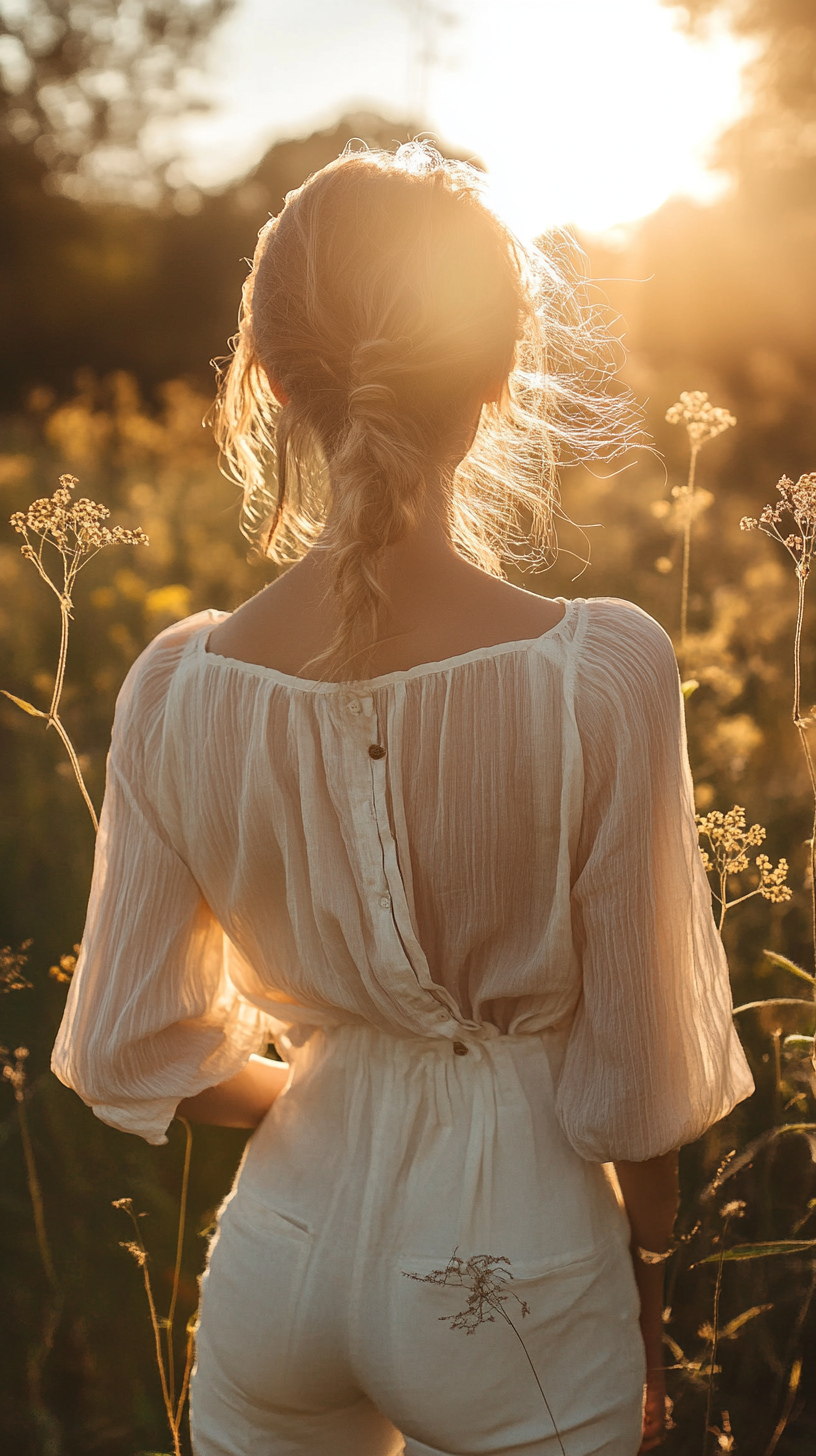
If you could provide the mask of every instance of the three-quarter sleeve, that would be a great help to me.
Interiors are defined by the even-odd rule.
[[[268,1019],[237,992],[231,975],[241,957],[211,913],[189,869],[172,844],[162,820],[155,790],[167,691],[191,628],[202,621],[190,619],[158,637],[131,669],[118,698],[85,932],[52,1062],[56,1076],[80,1095],[102,1121],[162,1144],[179,1101],[234,1075],[268,1040]]]
[[[711,896],[699,851],[678,672],[670,640],[652,618],[626,602],[593,601],[575,678],[575,714],[583,759],[584,798],[572,893],[574,938],[582,966],[583,989],[571,1030],[557,1096],[557,1109],[562,1128],[574,1148],[589,1161],[646,1160],[694,1140],[753,1091],[753,1081],[734,1027],[727,962],[712,915]]]

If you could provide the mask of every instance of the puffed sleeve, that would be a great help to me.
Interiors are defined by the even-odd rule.
[[[77,1092],[103,1122],[161,1144],[179,1101],[234,1075],[268,1040],[268,1019],[238,994],[230,974],[240,956],[213,916],[189,870],[169,840],[154,787],[160,759],[165,699],[191,630],[205,626],[209,614],[201,614],[163,632],[136,661],[124,684],[117,703],[89,905],[81,949],[51,1063],[57,1078]]]
[[[728,966],[712,914],[711,895],[699,851],[678,672],[670,639],[650,617],[629,603],[598,599],[588,604],[588,623],[577,661],[574,710],[583,756],[584,798],[572,893],[574,935],[582,965],[583,991],[569,1037],[556,1107],[563,1130],[576,1151],[589,1161],[645,1160],[691,1142],[753,1091],[753,1082],[733,1022]]]

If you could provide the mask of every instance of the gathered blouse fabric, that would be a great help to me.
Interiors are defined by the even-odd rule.
[[[487,648],[358,684],[316,683],[210,653],[206,639],[223,614],[205,611],[162,632],[133,665],[118,700],[86,929],[54,1058],[54,1070],[106,1122],[160,1144],[179,1101],[232,1076],[272,1038],[281,1049],[303,1046],[318,1027],[366,1026],[397,1037],[481,1040],[561,1029],[566,1039],[554,1110],[568,1143],[586,1161],[644,1160],[697,1138],[753,1089],[732,1021],[729,978],[698,847],[678,673],[670,641],[650,616],[623,600],[570,601],[559,624],[539,639]]]

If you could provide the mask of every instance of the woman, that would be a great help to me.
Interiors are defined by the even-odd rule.
[[[520,519],[540,553],[550,543],[557,457],[611,454],[628,440],[623,404],[603,389],[609,358],[601,329],[555,264],[521,248],[485,205],[477,173],[416,143],[393,154],[347,154],[308,181],[261,234],[218,416],[219,439],[246,491],[247,514],[279,560],[303,559],[233,615],[205,612],[163,632],[134,665],[119,696],[88,924],[53,1065],[105,1121],[160,1144],[174,1115],[257,1130],[220,1219],[204,1282],[191,1415],[197,1456],[434,1456],[471,1452],[627,1456],[659,1442],[664,1416],[661,1335],[662,1270],[676,1209],[676,1150],[726,1113],[753,1085],[731,1023],[728,978],[697,846],[676,665],[667,637],[648,616],[624,601],[550,601],[509,586],[498,574]],[[287,1065],[257,1056],[272,1036]],[[274,500],[263,469],[270,454],[278,465]]]

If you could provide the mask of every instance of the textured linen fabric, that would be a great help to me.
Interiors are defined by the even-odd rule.
[[[216,613],[204,613],[162,633],[132,668],[118,702],[88,920],[53,1065],[106,1122],[161,1143],[179,1100],[232,1075],[271,1035],[290,1061],[289,1082],[251,1138],[235,1187],[221,1211],[204,1282],[190,1410],[196,1456],[630,1456],[639,1449],[644,1362],[628,1228],[603,1162],[647,1158],[694,1138],[752,1088],[732,1025],[728,977],[697,844],[677,670],[669,641],[650,618],[625,602],[567,603],[562,621],[546,635],[351,685],[312,683],[207,652]],[[443,1274],[454,1252],[512,1274],[471,1339],[450,1323],[466,1310],[473,1283]]]
[[[367,1025],[318,1030],[294,1055],[292,1081],[252,1138],[235,1190],[222,1209],[204,1280],[190,1412],[196,1456],[469,1456],[634,1456],[640,1442],[644,1360],[627,1224],[602,1167],[579,1158],[563,1136],[555,1115],[553,1091],[563,1060],[566,1033],[555,1031],[470,1040],[463,1056],[443,1037],[395,1037]],[[470,1336],[450,1322],[465,1311],[473,1287],[467,1272],[439,1282],[455,1250],[462,1259],[490,1254],[505,1321],[492,1305]],[[517,1338],[520,1333],[545,1395],[546,1406]]]
[[[669,639],[649,616],[625,601],[595,599],[566,602],[563,620],[541,638],[487,648],[355,685],[316,683],[207,652],[208,633],[224,614],[204,612],[163,631],[133,665],[118,700],[87,924],[53,1060],[54,1071],[106,1122],[161,1144],[179,1101],[234,1074],[272,1036],[285,1053],[306,1043],[316,1028],[370,1027],[394,1037],[476,1042],[557,1028],[567,1039],[555,1097],[556,1116],[569,1145],[585,1160],[646,1159],[695,1139],[753,1089],[732,1021],[729,982],[697,843],[677,669]]]

